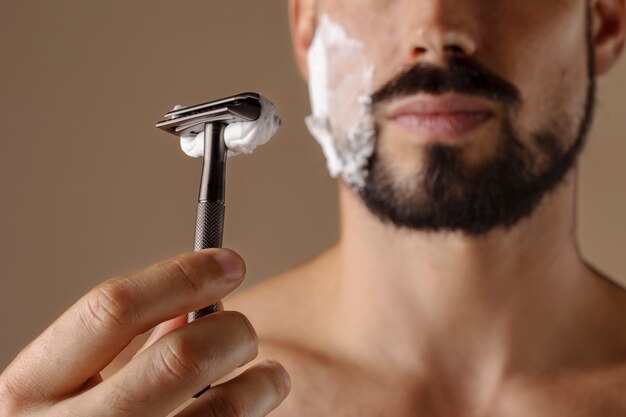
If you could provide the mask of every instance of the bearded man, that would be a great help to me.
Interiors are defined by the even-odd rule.
[[[136,273],[106,282],[75,305],[17,358],[0,378],[4,416],[81,415],[149,416],[166,415],[195,393],[260,354],[251,368],[210,389],[176,416],[263,416],[275,409],[273,416],[626,416],[626,291],[584,263],[576,243],[576,162],[587,138],[594,108],[596,77],[603,75],[616,63],[624,45],[626,19],[624,0],[290,0],[291,27],[296,60],[310,88],[312,111],[306,125],[322,146],[340,193],[341,237],[338,243],[317,257],[228,301],[228,309],[185,326],[185,313],[217,301],[239,284],[244,272],[242,260],[232,252],[210,250],[178,257]],[[134,336],[160,323],[140,353],[104,382],[98,374]],[[49,357],[63,359],[61,368],[37,355],[45,351]]]

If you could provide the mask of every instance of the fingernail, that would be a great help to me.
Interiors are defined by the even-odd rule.
[[[288,394],[291,388],[292,383],[289,375],[284,367],[279,362],[272,359],[268,359],[270,360],[267,360],[267,364],[272,367],[279,373],[281,378],[283,379],[284,385],[286,389],[285,396]]]
[[[233,252],[229,250],[220,250],[213,254],[213,257],[220,267],[223,273],[225,278],[230,279],[235,279],[239,278],[243,275],[244,267],[240,257]]]

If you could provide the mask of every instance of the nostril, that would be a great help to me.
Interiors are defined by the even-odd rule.
[[[411,52],[412,58],[416,58],[426,53],[427,51],[427,49],[423,47],[414,47]]]
[[[465,52],[463,48],[457,45],[448,45],[444,47],[445,52],[450,55],[453,56],[460,56],[465,55]]]

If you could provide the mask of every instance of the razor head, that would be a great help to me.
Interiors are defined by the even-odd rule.
[[[225,124],[254,121],[260,117],[261,111],[260,94],[248,92],[205,103],[187,107],[175,109],[164,115],[165,119],[157,123],[156,127],[177,136],[190,135],[194,135],[204,131],[206,124],[220,123]]]

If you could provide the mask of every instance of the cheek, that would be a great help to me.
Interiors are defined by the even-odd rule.
[[[535,16],[524,25],[528,30],[513,36],[517,41],[508,43],[510,47],[507,72],[513,81],[521,91],[524,102],[520,111],[515,117],[515,128],[528,139],[530,133],[547,132],[556,133],[566,141],[574,141],[580,121],[584,114],[589,79],[588,71],[587,30],[585,13],[581,2],[574,4],[570,1],[564,1],[566,5],[571,7],[547,11],[540,16]]]
[[[569,147],[577,138],[578,131],[583,118],[586,106],[587,90],[589,80],[586,68],[586,60],[581,60],[575,55],[568,61],[563,60],[561,65],[556,63],[551,67],[543,69],[543,80],[536,80],[537,85],[533,87],[534,92],[532,101],[529,100],[527,115],[527,129],[532,132],[549,132],[557,136],[565,147]]]
[[[402,1],[392,0],[344,0],[336,3],[333,7],[329,9],[328,16],[345,30],[349,37],[363,44],[363,56],[374,67],[373,80],[373,89],[383,84],[400,72],[407,63],[407,54],[403,53],[406,42],[407,34],[402,22],[406,21],[407,10]]]
[[[309,85],[314,115],[328,118],[334,135],[342,140],[348,137],[351,128],[359,123],[365,98],[369,97],[372,89],[373,66],[367,56],[364,43],[350,35],[345,27],[327,15],[320,15],[315,37],[308,53],[309,73]]]

